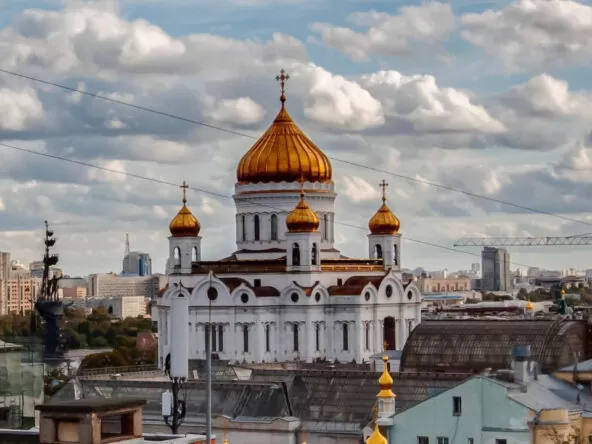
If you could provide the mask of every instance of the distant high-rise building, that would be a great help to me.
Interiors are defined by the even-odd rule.
[[[8,281],[10,277],[11,267],[11,262],[10,253],[4,252],[0,252],[0,315],[4,315],[8,313],[8,305],[7,301],[8,291]]]
[[[507,250],[493,247],[485,247],[482,252],[482,274],[481,287],[482,291],[510,291],[512,278],[510,271],[510,256]]]
[[[126,234],[125,250],[122,268],[122,275],[127,276],[150,276],[152,273],[152,266],[151,259],[149,254],[136,251],[130,251],[129,236],[130,235]]]

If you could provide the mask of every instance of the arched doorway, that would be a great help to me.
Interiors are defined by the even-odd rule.
[[[386,350],[396,350],[396,336],[395,319],[390,316],[384,318],[383,325],[383,345]]]

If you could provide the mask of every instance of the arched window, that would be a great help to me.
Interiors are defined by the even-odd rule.
[[[347,323],[343,323],[343,350],[346,351],[349,349],[349,334],[348,325]]]
[[[315,351],[320,351],[320,329],[321,327],[319,323],[318,322],[315,326]]]
[[[382,249],[380,245],[376,244],[378,245],[375,245],[375,258],[378,259],[382,259],[383,257]]]
[[[246,241],[246,218],[243,214],[241,217],[241,239],[242,241]]]
[[[244,353],[248,353],[249,351],[249,332],[248,325],[243,325],[243,351]]]
[[[175,247],[173,251],[173,264],[175,267],[179,267],[181,264],[181,256],[180,249],[179,247]]]
[[[272,214],[271,217],[271,240],[278,240],[278,218],[276,214]]]
[[[294,352],[298,352],[299,350],[299,325],[297,324],[293,324],[293,350]]]
[[[292,247],[292,264],[295,266],[299,266],[300,264],[300,252],[299,247],[297,243],[294,243]]]
[[[315,244],[314,242],[312,246],[311,257],[311,264],[313,265],[317,265],[318,255],[318,250],[316,242]]]
[[[255,215],[254,218],[254,239],[255,241],[259,241],[260,239],[260,219],[258,215]]]
[[[393,252],[394,256],[393,261],[394,265],[398,265],[398,249],[396,244],[394,244],[394,248]]]
[[[328,241],[329,239],[328,232],[329,234],[329,219],[327,214],[324,214],[323,219],[323,236],[324,240]]]
[[[197,262],[198,260],[198,251],[197,247],[193,247],[192,250],[192,262]]]

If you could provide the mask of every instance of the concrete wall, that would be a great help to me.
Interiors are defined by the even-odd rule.
[[[529,410],[516,402],[507,398],[505,388],[484,378],[475,377],[458,386],[427,400],[422,403],[395,416],[394,425],[389,432],[389,442],[398,443],[418,443],[418,436],[428,436],[431,443],[437,443],[437,437],[447,437],[450,444],[466,444],[469,438],[473,438],[475,444],[495,444],[495,439],[506,439],[508,444],[530,444],[527,423]],[[453,397],[461,397],[462,409],[460,416],[453,415]]]

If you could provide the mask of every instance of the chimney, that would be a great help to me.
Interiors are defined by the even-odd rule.
[[[526,385],[529,381],[529,364],[531,360],[531,356],[530,345],[515,345],[512,350],[512,369],[514,373],[514,380],[516,383]]]
[[[52,404],[44,404],[36,406],[36,410],[40,411],[39,444],[55,444],[59,443],[82,444],[121,443],[142,438],[142,408],[147,402],[143,400],[91,398]]]

